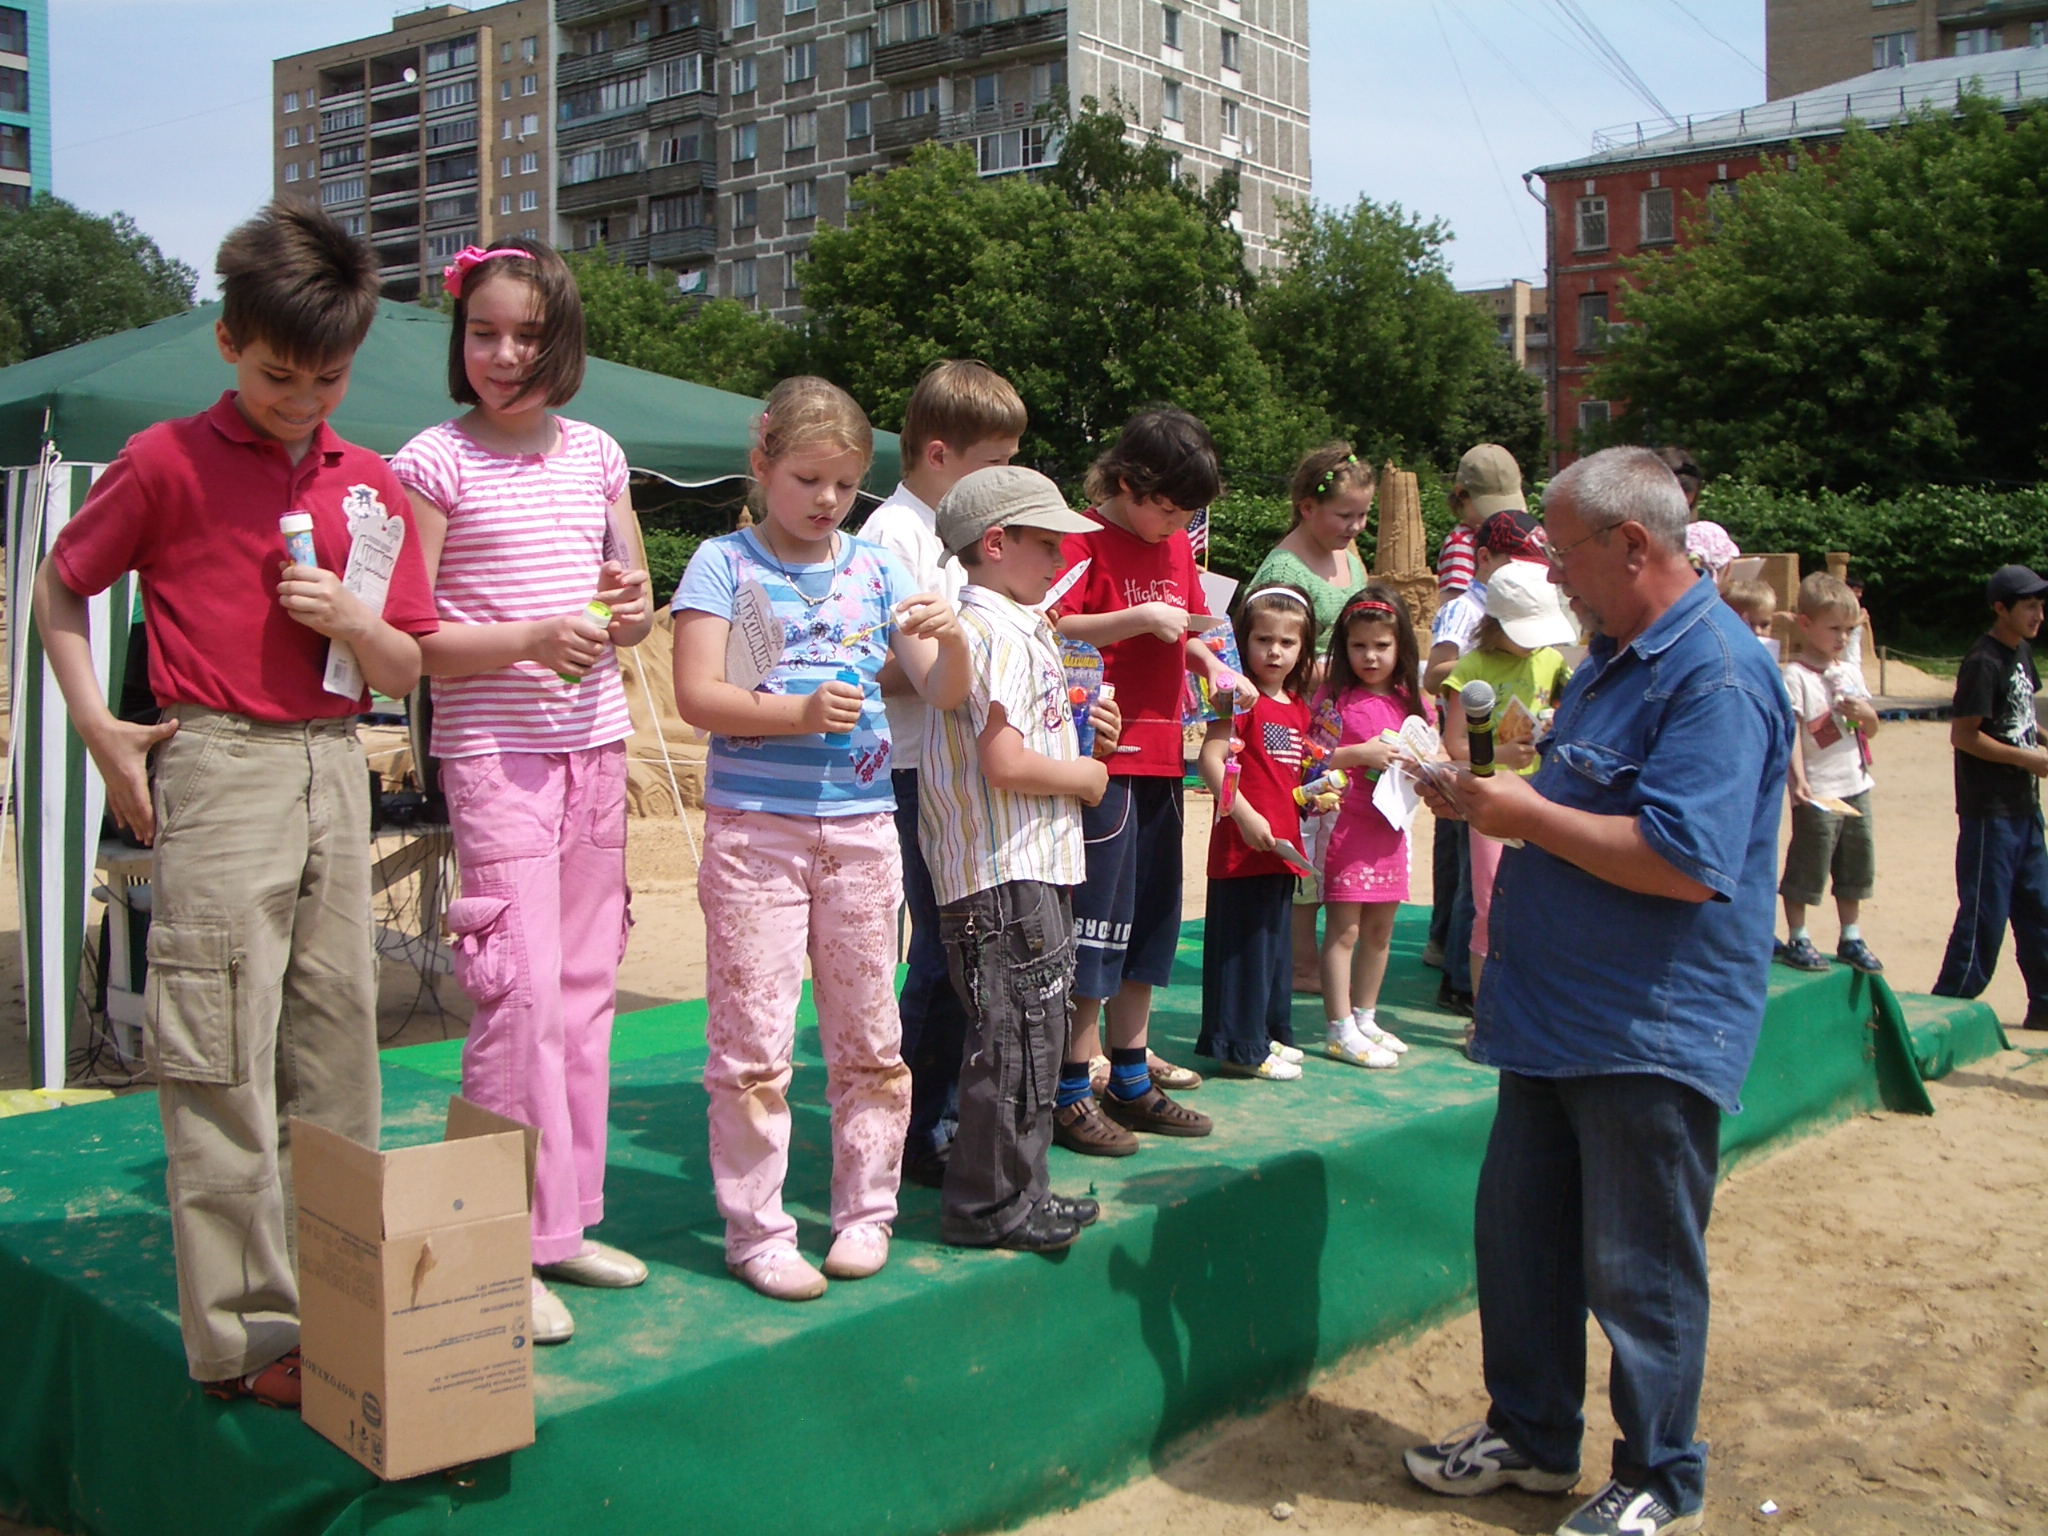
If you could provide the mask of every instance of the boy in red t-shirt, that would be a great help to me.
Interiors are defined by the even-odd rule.
[[[1066,538],[1062,552],[1069,568],[1088,559],[1088,571],[1060,602],[1062,634],[1102,649],[1105,682],[1114,686],[1123,724],[1106,795],[1083,813],[1087,879],[1073,897],[1078,950],[1073,1021],[1056,1097],[1055,1142],[1085,1155],[1120,1156],[1136,1151],[1135,1129],[1183,1137],[1208,1135],[1211,1121],[1171,1100],[1153,1081],[1146,1048],[1152,989],[1167,984],[1178,940],[1182,889],[1183,688],[1190,667],[1214,681],[1226,673],[1214,653],[1192,637],[1188,619],[1208,612],[1185,528],[1195,510],[1212,502],[1222,487],[1213,441],[1201,421],[1185,411],[1156,407],[1133,418],[1088,474],[1087,488],[1100,529]],[[1110,1078],[1099,1106],[1088,1076],[1107,1002]]]
[[[148,1060],[158,1079],[181,1326],[190,1372],[216,1395],[298,1406],[298,1301],[287,1123],[296,1114],[374,1148],[380,1122],[371,913],[368,772],[354,720],[370,701],[323,690],[330,643],[346,643],[370,689],[394,698],[411,692],[421,669],[416,636],[438,628],[405,490],[379,456],[341,441],[324,423],[345,395],[352,358],[376,313],[380,283],[373,254],[314,209],[276,203],[229,235],[216,258],[224,302],[215,337],[238,384],[204,414],[151,427],[132,439],[58,537],[35,577],[34,613],[51,667],[120,823],[154,848],[146,999]],[[140,575],[158,725],[118,721],[101,695],[90,649],[86,600],[132,569]],[[353,537],[396,518],[402,538],[381,614],[341,586]],[[279,516],[310,513],[319,568],[288,561]]]

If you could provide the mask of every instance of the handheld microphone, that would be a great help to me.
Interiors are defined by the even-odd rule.
[[[1494,713],[1496,698],[1494,687],[1482,679],[1466,683],[1460,691],[1460,701],[1465,714],[1469,745],[1471,770],[1475,776],[1491,776],[1494,771]]]

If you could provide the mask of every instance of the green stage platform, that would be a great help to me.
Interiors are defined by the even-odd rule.
[[[0,1122],[0,1514],[101,1536],[393,1533],[916,1533],[994,1528],[1101,1493],[1156,1464],[1193,1432],[1291,1393],[1359,1349],[1407,1335],[1470,1305],[1472,1193],[1492,1111],[1493,1077],[1458,1054],[1459,1022],[1430,1008],[1438,974],[1419,965],[1425,912],[1403,913],[1382,1016],[1415,1046],[1398,1071],[1368,1072],[1312,1058],[1300,1084],[1212,1081],[1195,1098],[1218,1124],[1207,1141],[1147,1140],[1139,1156],[1111,1163],[1053,1153],[1055,1187],[1102,1197],[1104,1220],[1062,1259],[948,1250],[937,1243],[937,1195],[908,1187],[889,1268],[802,1307],[765,1302],[726,1276],[706,1165],[701,1003],[660,1008],[619,1021],[606,1238],[649,1259],[653,1279],[630,1292],[570,1291],[578,1338],[538,1357],[538,1443],[465,1472],[383,1486],[286,1413],[208,1400],[186,1377],[180,1352],[158,1126],[149,1094]],[[1991,1053],[2003,1040],[1988,1008],[1891,995],[1841,967],[1818,977],[1775,971],[1762,1048],[1724,1142],[1730,1162],[1868,1107],[1928,1108],[1920,1074]],[[814,1257],[826,1246],[827,1124],[816,1032],[807,1016],[800,1040],[791,1203]],[[437,1138],[460,1047],[450,1042],[386,1055],[386,1144]],[[1154,1042],[1185,1060],[1198,1024],[1200,925],[1187,925],[1176,986],[1162,994]],[[1317,1007],[1301,1002],[1296,1028],[1320,1031]]]

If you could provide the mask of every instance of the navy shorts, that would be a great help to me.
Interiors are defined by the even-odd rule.
[[[1073,995],[1103,1001],[1117,994],[1126,980],[1157,986],[1167,986],[1179,940],[1183,879],[1183,823],[1182,780],[1168,777],[1112,776],[1102,802],[1082,810],[1087,874],[1073,899],[1078,958]]]

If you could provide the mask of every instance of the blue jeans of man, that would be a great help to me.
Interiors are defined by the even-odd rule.
[[[1975,998],[1984,991],[1996,966],[2008,922],[2014,935],[2016,959],[2027,986],[2030,1019],[2048,1008],[2048,846],[2044,846],[2043,820],[2039,812],[2029,817],[1959,819],[1956,858],[1958,910],[1933,993],[1940,996]]]
[[[945,1150],[957,1128],[958,1081],[967,1026],[966,1012],[950,980],[934,885],[918,843],[919,785],[917,770],[892,770],[896,826],[902,857],[904,894],[911,926],[907,973],[899,999],[903,1058],[913,1074],[911,1114],[905,1142],[905,1159],[929,1158]]]
[[[1649,1489],[1682,1514],[1703,1504],[1705,1449],[1694,1437],[1707,1340],[1709,1301],[1705,1240],[1717,1173],[1720,1111],[1706,1096],[1673,1080],[1643,1073],[1548,1079],[1503,1072],[1475,1209],[1478,1293],[1490,1426],[1546,1471],[1577,1469],[1584,1426],[1586,1314],[1590,1308],[1613,1346],[1610,1403],[1622,1437],[1613,1448],[1612,1476],[1630,1487]]]
[[[1453,830],[1455,869],[1453,873],[1455,884],[1444,947],[1444,973],[1454,991],[1469,994],[1473,991],[1470,948],[1473,927],[1476,920],[1476,909],[1472,887],[1469,826],[1461,820],[1449,823]]]

